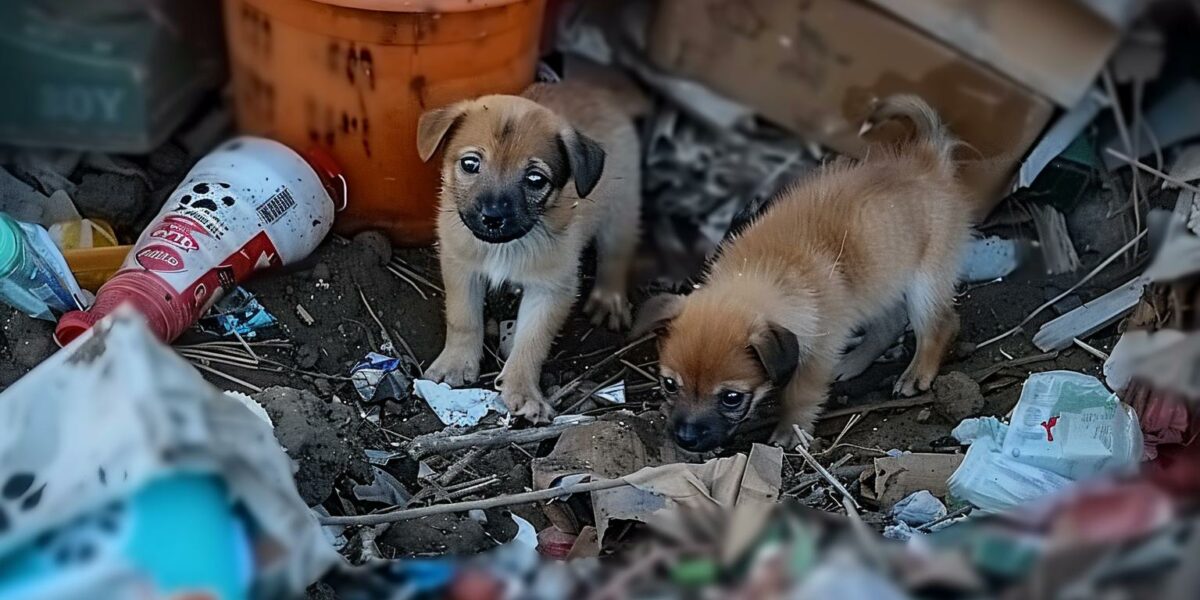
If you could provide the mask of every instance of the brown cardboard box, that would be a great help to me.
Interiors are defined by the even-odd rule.
[[[1004,196],[1018,163],[1049,120],[1054,106],[1047,100],[917,32],[880,11],[855,0],[662,0],[648,41],[651,58],[662,69],[701,81],[719,92],[749,104],[774,121],[851,156],[863,156],[868,144],[856,135],[873,99],[900,92],[919,94],[937,108],[953,131],[972,147],[964,156],[963,177],[978,195],[973,209],[977,216],[984,216]]]
[[[1065,108],[1074,107],[1092,86],[1103,65],[1120,40],[1122,28],[1099,14],[1081,0],[866,0],[892,15],[977,61],[993,68],[1028,88],[1046,96]],[[1134,5],[1138,0],[1120,0],[1115,4]]]

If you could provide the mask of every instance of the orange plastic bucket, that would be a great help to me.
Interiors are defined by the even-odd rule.
[[[536,66],[545,0],[223,0],[237,120],[242,132],[274,138],[297,149],[316,142],[328,148],[344,169],[349,187],[349,207],[339,215],[334,229],[347,235],[366,229],[384,229],[398,245],[424,245],[434,241],[439,165],[420,161],[415,144],[417,120],[424,110],[486,93],[518,93],[532,82]]]

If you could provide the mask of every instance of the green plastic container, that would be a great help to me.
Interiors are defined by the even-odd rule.
[[[70,148],[127,153],[146,153],[157,147],[177,128],[207,91],[216,88],[224,74],[219,2],[204,0],[171,0],[167,2],[145,2],[141,0],[4,0],[0,2],[0,71],[8,75],[9,92],[0,96],[0,142],[19,145]]]

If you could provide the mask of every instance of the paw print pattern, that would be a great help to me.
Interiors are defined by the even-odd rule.
[[[103,554],[115,545],[118,536],[128,521],[125,503],[117,501],[110,504],[105,507],[83,516],[71,523],[44,535],[36,541],[36,546],[61,568],[85,565]]]
[[[18,472],[8,477],[0,488],[0,534],[5,533],[12,528],[15,518],[20,514],[30,511],[40,503],[46,484],[37,485],[36,475],[26,472]]]
[[[221,182],[212,182],[210,183],[197,183],[193,185],[189,192],[181,197],[179,203],[181,208],[188,208],[202,210],[216,213],[221,206],[229,207],[236,203],[236,199],[230,192],[230,184]]]

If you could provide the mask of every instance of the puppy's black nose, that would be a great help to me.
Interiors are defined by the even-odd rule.
[[[493,230],[498,230],[503,229],[506,223],[506,216],[504,210],[500,207],[494,204],[485,205],[480,208],[480,216],[482,224],[486,227]]]
[[[708,449],[711,430],[706,425],[694,421],[686,420],[676,422],[674,434],[676,443],[682,448],[689,451],[699,451]]]

